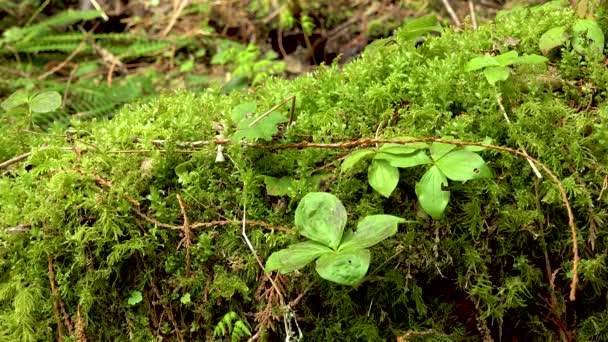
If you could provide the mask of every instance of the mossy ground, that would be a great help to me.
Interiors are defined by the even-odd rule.
[[[329,66],[291,81],[272,79],[249,91],[222,95],[218,88],[199,93],[181,91],[125,107],[111,120],[71,123],[79,138],[66,141],[62,128],[50,129],[51,135],[30,134],[15,127],[2,127],[0,157],[5,160],[24,150],[33,154],[0,177],[0,226],[29,225],[25,233],[3,233],[0,242],[0,333],[3,340],[54,340],[61,326],[65,338],[99,340],[211,340],[213,329],[226,313],[234,311],[263,339],[278,340],[286,334],[278,298],[241,235],[240,223],[210,225],[189,232],[160,225],[182,226],[185,212],[190,223],[247,219],[278,227],[292,227],[295,206],[308,191],[328,191],[339,197],[349,212],[349,223],[365,215],[385,213],[419,222],[401,226],[397,235],[372,248],[372,264],[366,280],[355,289],[321,280],[311,266],[293,275],[271,275],[281,288],[287,302],[292,301],[296,319],[307,340],[394,340],[398,335],[423,341],[540,339],[606,340],[608,336],[606,203],[606,88],[608,73],[601,56],[581,56],[567,46],[551,57],[549,65],[516,67],[511,78],[491,88],[480,73],[463,71],[468,60],[485,53],[516,50],[521,54],[539,53],[538,40],[547,29],[574,21],[575,14],[568,8],[549,6],[515,9],[499,14],[495,23],[462,32],[449,31],[418,44],[397,37],[372,43],[360,58],[342,67]],[[178,144],[185,141],[209,141],[232,134],[231,109],[244,102],[255,102],[260,113],[291,96],[296,96],[295,121],[266,146],[305,141],[324,143],[348,141],[363,137],[451,137],[464,141],[483,141],[487,136],[497,145],[522,148],[546,164],[563,181],[576,217],[581,258],[576,302],[568,301],[572,262],[572,244],[566,213],[557,188],[548,178],[537,179],[524,159],[492,151],[482,152],[495,177],[461,184],[452,181],[450,204],[443,220],[431,220],[418,209],[414,186],[425,168],[403,170],[398,188],[388,199],[369,188],[363,163],[357,172],[339,173],[339,160],[349,152],[343,149],[273,149],[227,144],[224,163],[217,163],[215,143],[195,150]],[[260,260],[300,239],[295,235],[251,224],[245,229]],[[294,178],[286,196],[271,196],[262,176]],[[506,123],[495,99],[498,91],[512,123]],[[553,88],[538,75],[560,79],[560,87]],[[137,290],[142,294],[141,301],[128,302]],[[182,211],[177,195],[186,203]],[[278,109],[288,115],[288,106]],[[164,140],[162,147],[152,141]]]

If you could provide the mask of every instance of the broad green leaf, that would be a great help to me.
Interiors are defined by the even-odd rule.
[[[432,162],[425,151],[416,151],[418,152],[407,154],[401,154],[397,155],[388,153],[379,152],[373,159],[380,159],[387,160],[391,166],[401,168],[406,168],[421,165],[428,164]]]
[[[128,305],[135,305],[141,302],[143,299],[142,293],[139,291],[134,291],[128,299]]]
[[[250,142],[260,139],[267,141],[271,140],[273,135],[278,132],[278,124],[284,122],[288,121],[288,119],[278,112],[274,112],[260,119],[252,117],[243,120],[238,124],[238,129],[234,134],[232,138],[233,143],[238,143],[242,138],[246,138]]]
[[[184,176],[194,168],[192,161],[188,161],[184,162],[175,167],[174,172],[175,170],[176,175],[180,176]]]
[[[347,218],[346,210],[339,199],[333,194],[321,192],[312,192],[304,196],[297,207],[295,214],[295,225],[302,235],[310,239],[321,243],[335,250],[341,241]]]
[[[326,253],[332,253],[331,249],[317,242],[311,241],[306,241],[288,246],[288,248],[272,253],[266,262],[265,269],[266,272],[277,270],[284,274],[286,274],[302,268],[317,258]]]
[[[402,144],[390,143],[386,143],[381,146],[378,150],[378,152],[381,152],[393,154],[409,154],[417,151],[420,149],[412,146]]]
[[[399,172],[397,168],[390,165],[388,161],[380,159],[378,160],[373,160],[368,170],[368,181],[372,188],[385,197],[389,197],[398,184],[399,178]]]
[[[338,250],[349,249],[355,249],[368,248],[393,235],[397,232],[399,223],[407,222],[403,219],[395,216],[387,215],[372,215],[364,217],[358,224],[356,231],[345,236]]]
[[[438,23],[436,16],[425,16],[413,20],[403,26],[396,34],[398,38],[404,41],[408,41],[430,32],[443,32],[442,27]]]
[[[438,142],[433,142],[430,148],[430,151],[432,159],[436,161],[438,160],[446,154],[451,151],[455,149],[457,146],[453,144],[442,143]]]
[[[514,63],[518,58],[518,52],[513,50],[494,57],[497,62],[498,62],[500,66],[508,66]]]
[[[436,165],[447,178],[456,181],[463,181],[491,176],[491,172],[481,157],[477,154],[473,152],[465,150],[457,150],[449,153],[439,160],[437,161]]]
[[[509,68],[505,67],[490,67],[485,69],[484,70],[484,75],[489,83],[494,86],[498,81],[502,81],[507,80],[510,74]]]
[[[530,55],[519,56],[512,64],[515,65],[528,65],[539,64],[543,64],[548,61],[549,61],[546,57],[534,54]]]
[[[29,96],[27,91],[23,89],[22,90],[18,90],[13,93],[0,104],[1,108],[7,111],[24,104],[28,102],[28,98]]]
[[[476,57],[470,60],[465,66],[465,71],[470,72],[468,71],[473,71],[493,66],[500,66],[499,62],[497,61],[496,61],[495,57],[488,55],[483,55],[485,56]]]
[[[242,120],[247,114],[253,114],[256,110],[257,104],[254,102],[245,102],[247,103],[242,103],[234,107],[231,112],[230,116],[233,121],[238,122]]]
[[[351,153],[343,162],[341,166],[341,171],[346,171],[350,169],[360,161],[364,159],[372,156],[375,152],[375,151],[368,149],[364,149],[360,150],[357,150]]]
[[[365,249],[349,249],[338,252],[333,252],[322,255],[316,262],[316,270],[322,278],[340,284],[353,286],[360,282],[364,277],[368,270],[371,256],[369,250]]]
[[[596,21],[589,19],[577,19],[572,28],[573,34],[572,45],[577,52],[582,53],[588,47],[597,52],[603,52],[604,46],[604,35],[602,30]]]
[[[264,176],[264,182],[266,186],[266,189],[269,195],[274,196],[285,196],[289,194],[293,190],[294,184],[294,180],[290,177],[285,177],[277,178],[269,176]]]
[[[553,49],[563,45],[569,38],[567,32],[566,33],[567,27],[565,26],[560,26],[551,29],[544,33],[541,37],[539,41],[539,47],[542,53],[546,55]]]
[[[422,177],[415,187],[415,191],[421,206],[427,214],[429,214],[432,218],[437,219],[441,217],[449,201],[450,192],[442,190],[442,187],[448,185],[447,180],[437,166],[432,166]]]
[[[29,101],[29,105],[32,112],[39,113],[45,113],[53,111],[57,109],[61,106],[61,95],[56,91],[48,91],[36,95]]]

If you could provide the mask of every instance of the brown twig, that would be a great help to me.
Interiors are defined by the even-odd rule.
[[[248,127],[252,127],[253,126],[265,117],[291,100],[292,102],[292,108],[294,108],[295,104],[295,95],[289,96],[291,97],[286,98],[262,114],[254,120],[248,125]]]
[[[48,258],[48,276],[49,280],[53,299],[52,304],[53,313],[55,317],[57,323],[58,341],[63,341],[63,327],[59,313],[58,302],[58,298],[57,291],[55,283],[55,278],[53,266],[53,256],[49,255]]]
[[[461,26],[461,23],[459,19],[451,5],[448,0],[442,0],[442,2],[448,13],[454,22],[456,26]]]
[[[39,76],[38,79],[40,81],[45,79],[52,74],[60,70],[64,67],[79,53],[83,50],[87,40],[83,40],[79,45],[66,59],[56,66],[50,70]]]
[[[33,154],[31,153],[33,152],[27,152],[25,153],[0,163],[0,169],[2,169],[26,159]],[[71,151],[75,148],[71,147],[61,147],[58,149],[62,150],[67,151]],[[45,149],[53,148],[48,146],[43,146],[39,148],[39,152]]]
[[[186,264],[185,277],[189,277],[190,273],[191,263],[191,253],[190,249],[192,241],[192,235],[188,218],[184,203],[180,195],[177,193],[177,198],[179,203],[184,222],[182,228],[182,230],[184,235],[183,240],[186,250]],[[179,249],[179,243],[178,246]]]
[[[161,34],[162,37],[166,37],[167,35],[171,30],[172,29],[181,13],[186,6],[188,2],[188,0],[181,0],[179,4],[175,10],[174,11],[170,19],[170,21],[168,25],[163,31]]]
[[[19,224],[19,225],[11,227],[5,228],[5,232],[11,234],[21,233],[27,231],[31,226],[31,224]]]
[[[568,220],[568,224],[570,228],[572,241],[573,264],[571,287],[569,298],[571,302],[576,300],[576,289],[579,280],[578,271],[578,265],[580,260],[578,247],[577,232],[574,215],[569,202],[567,193],[558,177],[544,164],[522,151],[506,147],[475,142],[471,142],[455,141],[431,137],[426,138],[406,139],[364,138],[356,140],[338,143],[314,143],[305,141],[297,143],[278,145],[263,145],[255,144],[250,146],[274,151],[288,149],[317,148],[338,149],[342,149],[368,146],[381,143],[388,143],[407,144],[423,142],[435,142],[455,145],[458,146],[476,146],[483,147],[518,156],[540,167],[551,179],[558,187],[562,200],[567,211]],[[32,153],[27,153],[0,164],[1,168],[27,158]],[[219,224],[214,222],[201,223],[193,224],[190,228],[201,227],[207,227],[211,224]],[[137,214],[150,222],[158,224],[161,223],[146,216],[140,211],[136,211]],[[221,144],[228,144],[227,138],[215,141],[212,140],[204,144],[214,143]],[[181,229],[181,226],[161,225],[171,229]],[[229,224],[234,223],[234,221],[217,221],[223,224]],[[139,203],[135,200],[130,198],[130,203]],[[246,222],[254,224],[251,220]],[[287,99],[282,102],[289,101]]]
[[[474,30],[477,30],[478,27],[476,18],[476,14],[475,5],[473,1],[474,0],[468,0],[469,9],[471,17],[472,25]]]

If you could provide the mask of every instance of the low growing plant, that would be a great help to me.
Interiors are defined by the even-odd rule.
[[[368,270],[370,263],[371,255],[368,248],[393,235],[397,232],[398,224],[406,222],[404,219],[389,215],[368,215],[359,222],[355,231],[344,230],[347,220],[347,212],[340,200],[335,195],[321,192],[308,193],[300,202],[295,212],[295,224],[299,232],[310,240],[291,245],[287,248],[271,254],[266,263],[265,270],[268,272],[278,270],[282,273],[289,273],[302,268],[316,259],[316,271],[323,278],[340,284],[354,286],[361,282]]]
[[[483,150],[483,147],[471,146],[460,148],[449,144],[435,142],[431,144],[423,143],[416,143],[404,146],[399,144],[383,144],[379,149],[361,149],[350,154],[341,166],[342,171],[347,171],[360,161],[367,158],[372,158],[371,164],[368,169],[368,181],[370,186],[385,197],[389,197],[397,186],[400,177],[398,169],[430,164],[431,166],[416,184],[415,190],[422,208],[432,217],[437,219],[441,217],[449,201],[450,192],[443,189],[448,185],[447,179],[455,181],[467,181],[491,176],[492,172],[481,157],[474,152]],[[426,148],[430,151],[430,156],[426,153]]]

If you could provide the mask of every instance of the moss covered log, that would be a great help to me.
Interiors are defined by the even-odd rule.
[[[70,130],[57,126],[42,134],[24,130],[28,118],[11,118],[13,125],[0,127],[0,161],[24,155],[0,171],[0,339],[8,341],[69,340],[201,341],[235,339],[284,340],[286,335],[304,335],[306,340],[433,341],[522,339],[599,341],[608,339],[607,198],[608,136],[606,98],[608,75],[602,51],[575,49],[569,41],[548,54],[548,63],[509,66],[507,78],[490,86],[481,71],[465,71],[466,64],[476,57],[517,51],[520,56],[540,54],[539,39],[553,27],[569,26],[577,19],[573,10],[551,3],[540,7],[516,8],[499,14],[494,24],[458,32],[450,30],[415,41],[405,27],[392,38],[374,42],[358,59],[341,67],[337,63],[293,80],[272,79],[248,91],[223,94],[221,89],[161,94],[157,99],[126,106],[110,121],[72,121]],[[404,137],[486,142],[523,151],[542,162],[560,179],[574,213],[577,241],[572,241],[567,212],[555,182],[545,175],[539,179],[524,157],[489,149],[480,152],[493,176],[464,182],[449,181],[450,202],[441,217],[433,220],[419,204],[416,189],[426,167],[401,168],[397,188],[386,198],[369,186],[367,160],[342,173],[340,163],[359,147],[344,143],[364,138],[400,139]],[[349,228],[366,215],[385,214],[406,219],[396,234],[371,248],[371,265],[364,280],[355,287],[339,285],[320,278],[311,265],[291,274],[265,273],[260,266],[271,253],[302,240],[294,226],[294,210],[305,194],[318,191],[336,194],[348,212]],[[577,299],[569,299],[573,271],[573,243],[579,247]],[[332,148],[284,148],[280,146],[302,142],[337,144]]]

